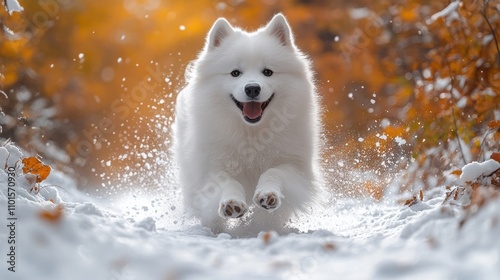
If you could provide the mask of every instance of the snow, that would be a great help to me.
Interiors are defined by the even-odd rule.
[[[459,108],[465,108],[465,105],[466,107],[468,101],[467,98],[468,97],[463,96],[465,97],[462,97],[457,101],[456,106]]]
[[[394,139],[399,146],[405,145],[406,144],[406,140],[398,136],[394,138]]]
[[[19,4],[17,0],[6,0],[5,5],[6,3],[6,8],[10,15],[12,15],[13,12],[21,12],[24,10],[22,6]]]
[[[37,194],[30,192],[32,185],[17,165],[15,212],[17,225],[15,235],[16,272],[7,271],[6,241],[11,233],[0,230],[0,250],[3,260],[0,266],[0,279],[35,279],[39,280],[78,279],[237,279],[500,279],[500,199],[492,200],[459,228],[464,214],[455,206],[443,204],[446,188],[438,188],[424,196],[429,197],[408,207],[389,200],[378,202],[367,199],[333,199],[326,205],[312,209],[311,214],[298,217],[292,222],[301,232],[282,235],[272,232],[262,232],[253,238],[234,238],[227,234],[214,235],[207,229],[183,217],[177,189],[167,190],[161,193],[124,194],[116,204],[107,199],[85,195],[77,189],[76,183],[63,173],[53,170]],[[16,162],[25,155],[12,144],[0,148],[0,166],[14,167]],[[5,229],[7,202],[7,173],[0,169],[0,219]],[[463,174],[469,178],[487,173],[496,164],[488,161],[481,164],[471,164],[464,167]],[[43,218],[43,213],[57,213],[58,204],[62,206],[62,216],[54,219]],[[58,201],[49,202],[55,197]]]
[[[460,176],[460,180],[463,182],[473,181],[481,176],[486,176],[490,175],[500,168],[500,163],[492,159],[480,163],[478,162],[473,162],[466,165],[462,168],[462,173]]]
[[[445,19],[447,24],[451,23],[454,20],[460,18],[460,16],[457,11],[459,6],[461,2],[460,0],[456,0],[458,1],[451,2],[447,7],[440,11],[432,15],[430,19],[425,23],[430,24],[441,18]]]
[[[492,35],[485,35],[482,40],[482,44],[483,46],[487,46],[494,38],[494,36]]]
[[[370,11],[368,8],[354,8],[356,9],[351,9],[349,12],[352,19],[356,20],[357,19],[361,19],[365,18],[369,16],[371,12]]]
[[[436,77],[435,79],[435,83],[434,88],[437,90],[442,90],[451,86],[451,78],[448,77],[444,78]]]

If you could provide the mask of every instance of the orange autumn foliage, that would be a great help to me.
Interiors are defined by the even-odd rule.
[[[425,151],[434,147],[448,148],[453,139],[460,138],[477,160],[488,151],[499,150],[500,134],[496,114],[500,101],[500,54],[496,30],[500,30],[500,18],[497,5],[491,1],[464,0],[457,6],[455,19],[444,16],[430,19],[450,4],[450,0],[370,1],[365,0],[343,1],[262,1],[258,0],[236,1],[110,1],[55,0],[51,1],[20,1],[24,8],[24,12],[8,14],[0,5],[0,25],[4,27],[0,35],[0,89],[8,94],[8,100],[0,95],[0,106],[7,115],[2,121],[2,137],[11,139],[26,149],[59,163],[78,166],[82,176],[95,175],[98,182],[108,181],[124,173],[137,174],[165,172],[160,168],[144,170],[141,152],[150,152],[157,158],[169,148],[168,136],[175,96],[184,83],[184,69],[203,46],[206,33],[217,17],[224,16],[233,24],[250,30],[258,28],[278,12],[283,12],[290,22],[298,45],[312,60],[324,110],[323,119],[328,147],[325,158],[337,153],[348,159],[356,159],[355,168],[375,169],[378,174],[397,167],[401,158],[416,158],[426,170],[425,177],[432,177],[448,165],[457,166],[460,161],[441,162],[438,152],[428,156]],[[47,147],[58,147],[70,157],[56,156],[62,153],[48,153]],[[108,170],[105,176],[94,170]],[[396,136],[406,142],[395,142]],[[432,157],[431,164],[425,162]]]

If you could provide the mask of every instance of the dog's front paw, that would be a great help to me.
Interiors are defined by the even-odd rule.
[[[274,191],[257,191],[254,196],[253,200],[255,204],[264,208],[270,211],[270,212],[276,209],[281,205],[281,201],[280,198],[282,195]]]
[[[226,200],[221,202],[219,210],[219,215],[224,218],[239,218],[243,216],[247,211],[247,207],[245,203],[245,202],[240,201],[233,199],[228,199]]]

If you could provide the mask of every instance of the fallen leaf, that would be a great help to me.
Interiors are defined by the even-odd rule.
[[[416,196],[411,197],[413,198],[407,199],[404,203],[404,205],[409,206],[409,207],[418,203],[418,200]]]
[[[493,153],[490,157],[490,159],[492,159],[498,162],[500,162],[500,153]]]
[[[270,240],[272,236],[271,232],[265,232],[262,236],[262,237],[264,244],[267,244],[265,245],[269,244]]]
[[[455,170],[450,173],[451,174],[459,176],[462,174],[462,170],[458,169],[460,170]]]
[[[39,217],[43,220],[53,223],[55,223],[59,221],[62,217],[64,207],[60,204],[59,204],[52,210],[43,210],[39,213]]]
[[[29,174],[27,173],[33,174],[37,176],[36,182],[39,183],[46,179],[49,175],[52,168],[48,165],[44,165],[38,158],[34,157],[23,158],[22,162],[24,166],[23,167],[23,173],[25,174]]]
[[[336,247],[333,243],[329,242],[328,242],[326,243],[325,243],[323,247],[324,247],[325,250],[329,251],[333,251],[337,248]]]
[[[437,248],[439,244],[436,238],[432,236],[429,236],[425,239],[424,239],[431,248]]]
[[[419,197],[420,201],[423,201],[423,193],[422,188],[419,192]]]

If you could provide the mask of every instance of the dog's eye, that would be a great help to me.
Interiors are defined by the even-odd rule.
[[[238,70],[234,70],[230,73],[232,77],[239,77],[241,74],[242,73]]]
[[[267,69],[265,69],[261,72],[266,76],[268,77],[272,75],[273,73],[273,71],[269,69],[265,68]]]

